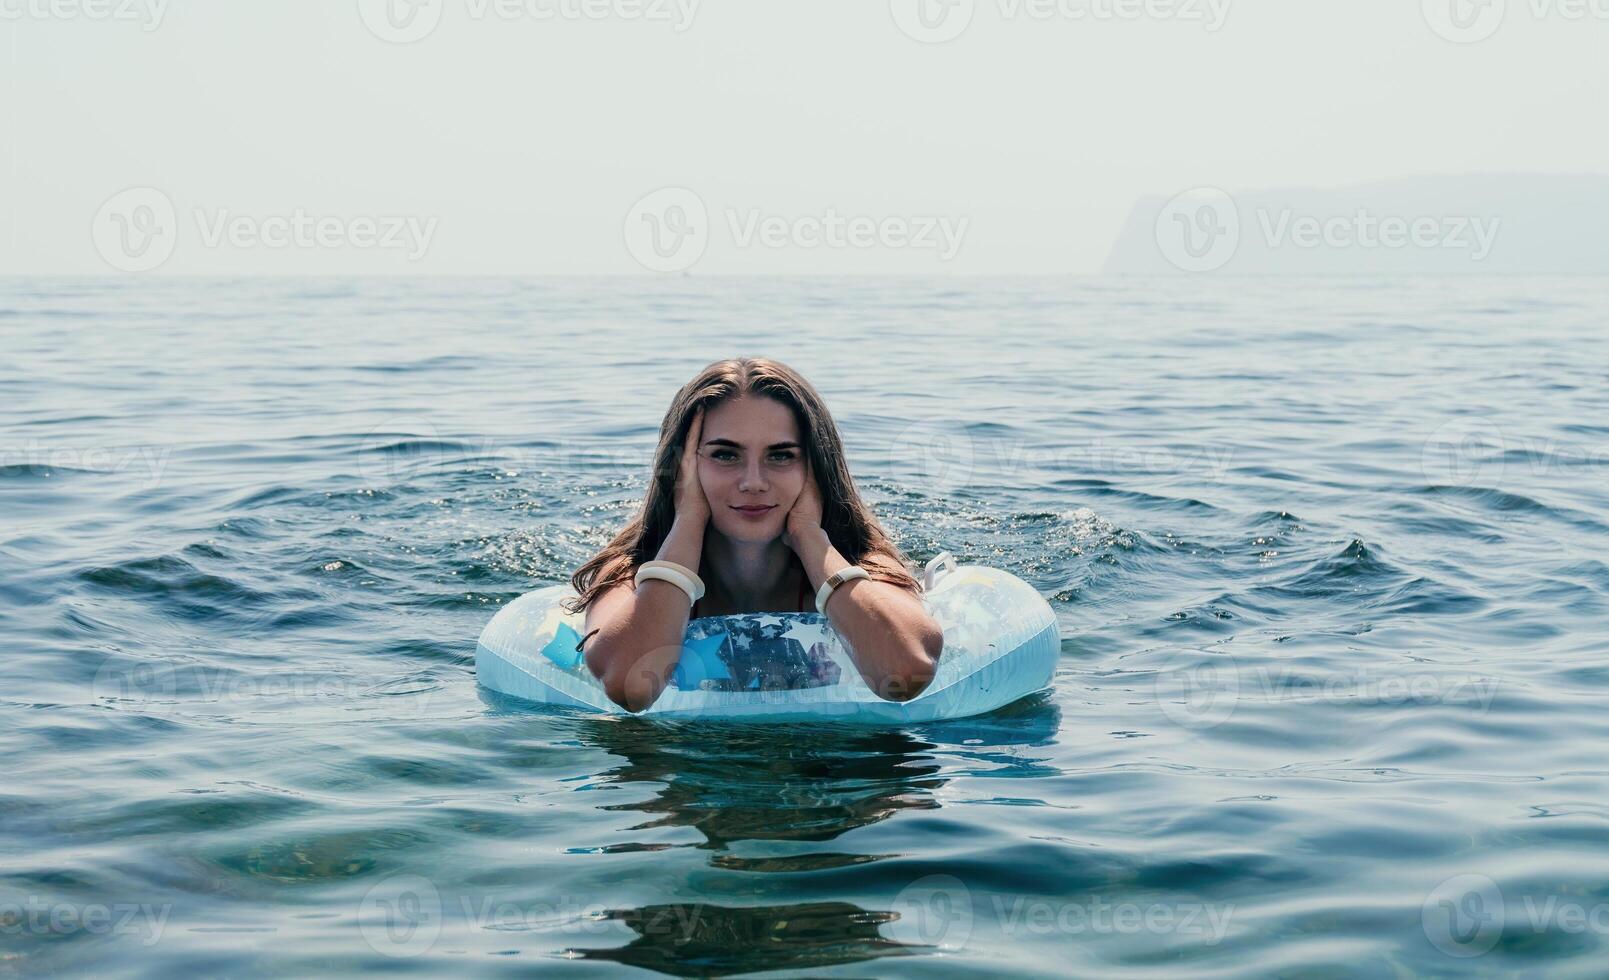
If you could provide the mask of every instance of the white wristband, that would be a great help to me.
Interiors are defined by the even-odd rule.
[[[819,613],[826,616],[826,603],[835,589],[846,582],[856,579],[870,579],[870,574],[863,567],[850,565],[828,577],[818,591],[816,598],[816,606]]]
[[[695,601],[702,598],[706,592],[705,585],[701,578],[693,569],[672,561],[657,559],[643,562],[639,568],[662,568],[677,573],[691,583],[694,588]]]
[[[639,586],[645,581],[650,579],[664,581],[674,585],[681,589],[688,597],[690,604],[697,601],[700,597],[700,590],[696,589],[694,583],[685,575],[673,569],[662,566],[645,566],[639,568],[634,577],[634,582]]]

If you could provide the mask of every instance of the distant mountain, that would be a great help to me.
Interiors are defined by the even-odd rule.
[[[1198,188],[1173,197],[1145,197],[1136,204],[1115,243],[1102,272],[1121,276],[1199,273],[1319,275],[1609,275],[1609,176],[1474,175],[1406,178],[1333,189],[1300,188],[1244,191]]]

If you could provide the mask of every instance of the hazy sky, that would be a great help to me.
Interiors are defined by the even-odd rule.
[[[795,0],[273,0],[0,0],[1,272],[210,273],[489,273],[670,272],[1081,273],[1098,271],[1136,198],[1200,187],[1331,186],[1403,175],[1478,172],[1608,173],[1609,0],[1346,0]]]

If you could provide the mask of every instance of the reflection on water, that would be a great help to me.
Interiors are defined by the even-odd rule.
[[[763,970],[806,969],[908,954],[907,945],[881,937],[878,927],[895,917],[889,913],[874,913],[844,902],[813,902],[778,906],[726,907],[700,903],[650,906],[639,909],[610,911],[607,918],[622,922],[639,935],[622,948],[569,950],[576,958],[617,962],[678,976],[722,976]]]
[[[606,806],[610,810],[640,811],[653,818],[639,827],[686,826],[696,828],[706,840],[698,846],[723,851],[744,840],[829,841],[852,829],[885,819],[901,810],[939,806],[931,794],[946,782],[925,752],[931,746],[902,732],[870,733],[841,730],[804,730],[782,737],[774,730],[721,731],[713,726],[688,727],[668,736],[650,722],[588,723],[582,724],[581,738],[622,758],[625,762],[598,775],[601,780],[623,784],[658,783],[654,796],[646,801]]]
[[[1041,695],[986,717],[932,724],[910,732],[850,726],[763,726],[580,717],[575,730],[582,744],[604,750],[621,762],[595,772],[588,785],[651,785],[653,795],[628,803],[601,804],[600,811],[643,813],[651,818],[629,829],[689,827],[704,837],[695,847],[713,850],[710,867],[735,873],[800,874],[856,867],[903,856],[898,853],[867,854],[845,849],[800,847],[797,853],[754,855],[736,853],[744,842],[820,844],[909,810],[940,810],[939,791],[949,782],[935,750],[991,767],[996,776],[1029,777],[1051,773],[1043,757],[1015,751],[1049,742],[1058,728],[1061,710]],[[746,906],[709,902],[662,904],[608,911],[604,917],[630,927],[638,935],[624,947],[572,947],[568,955],[621,962],[676,975],[718,975],[768,969],[804,969],[907,953],[912,944],[888,938],[879,927],[899,920],[901,911],[834,900]],[[662,845],[627,840],[598,847],[603,854],[660,849]],[[737,877],[727,885],[705,889],[740,894],[754,890]],[[487,692],[485,696],[511,708],[510,700]]]

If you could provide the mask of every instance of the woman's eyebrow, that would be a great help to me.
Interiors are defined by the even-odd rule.
[[[739,449],[743,448],[739,443],[726,439],[712,439],[705,442],[705,446],[728,446]],[[768,450],[775,450],[789,448],[801,448],[798,443],[789,441],[773,444],[768,447]]]

